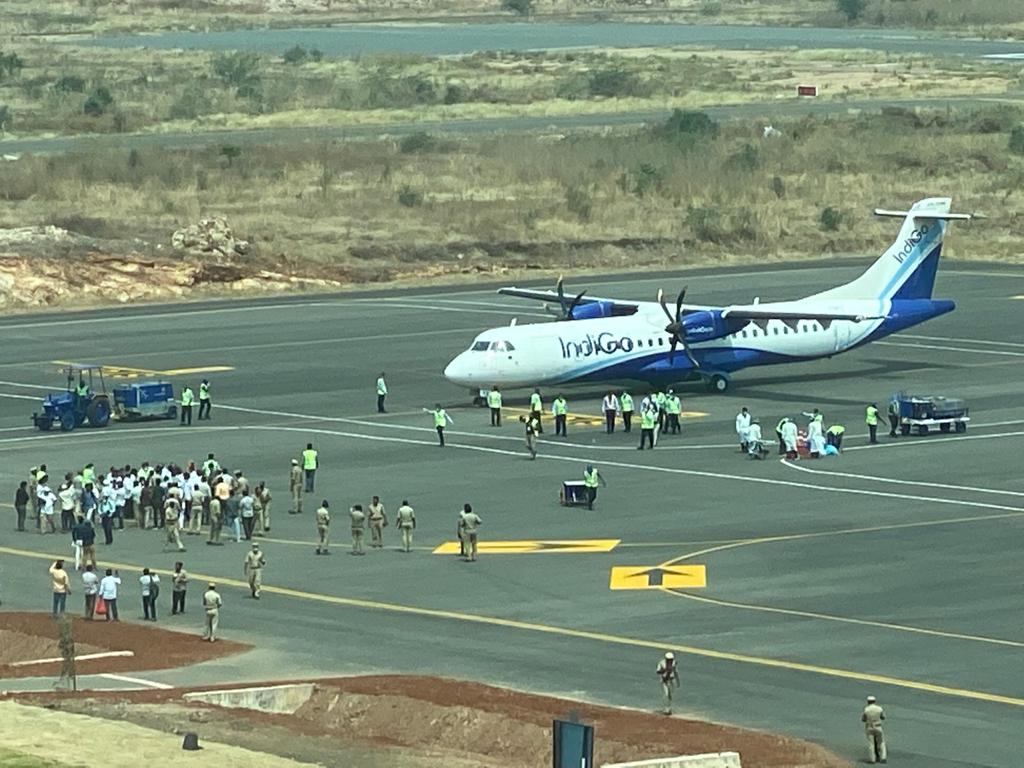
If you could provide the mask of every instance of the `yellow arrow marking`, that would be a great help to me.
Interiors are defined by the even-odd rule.
[[[235,370],[230,366],[216,365],[188,368],[181,368],[165,370],[158,370],[139,368],[117,365],[101,365],[101,372],[105,377],[131,379],[145,377],[161,377],[207,373],[225,372]],[[73,364],[66,361],[53,361],[56,365],[67,366]]]
[[[478,551],[483,554],[525,554],[548,553],[603,553],[612,551],[622,540],[614,540],[570,540],[548,541],[531,540],[517,541],[487,541],[478,543]],[[441,544],[433,550],[433,554],[446,555],[457,555],[461,552],[460,542],[450,541]]]
[[[612,590],[670,589],[681,588],[706,588],[706,566],[689,564],[685,566],[662,567],[656,566],[616,566],[611,569],[609,587]]]

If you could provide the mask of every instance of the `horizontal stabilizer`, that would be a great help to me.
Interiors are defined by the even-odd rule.
[[[909,216],[920,219],[953,220],[971,220],[977,218],[986,218],[981,214],[976,213],[970,214],[966,213],[962,213],[915,211],[900,211],[875,208],[874,215],[882,217],[890,217],[903,219]]]
[[[858,322],[865,320],[885,319],[886,315],[874,315],[824,312],[816,311],[810,308],[806,311],[777,311],[747,307],[730,307],[722,311],[723,318],[746,320],[788,320],[792,321],[801,320],[825,320],[829,321],[842,320]]]

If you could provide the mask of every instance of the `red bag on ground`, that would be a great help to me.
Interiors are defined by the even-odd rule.
[[[107,606],[105,601],[101,596],[97,596],[94,613],[95,615],[104,616],[107,614]]]

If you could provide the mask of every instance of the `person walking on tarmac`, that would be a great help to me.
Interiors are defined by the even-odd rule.
[[[879,417],[879,411],[875,403],[872,403],[867,406],[865,416],[865,421],[868,427],[869,433],[869,444],[877,444],[877,429]]]
[[[200,384],[199,388],[198,397],[199,401],[198,420],[210,420],[211,402],[210,384],[207,379],[203,379]]]
[[[661,433],[665,431],[667,418],[666,408],[667,396],[665,392],[659,389],[654,395],[653,399],[657,409],[657,422],[658,432]]]
[[[894,398],[888,403],[887,414],[890,426],[889,437],[895,438],[898,437],[898,430],[900,426],[900,421],[899,402]]]
[[[202,639],[211,642],[215,642],[219,621],[219,611],[222,606],[222,600],[219,594],[216,590],[216,584],[210,583],[206,592],[204,592],[202,601],[204,609],[205,619],[204,633]]]
[[[555,423],[555,435],[560,436],[567,437],[567,432],[566,428],[567,420],[567,403],[563,395],[559,394],[552,402],[552,412]]]
[[[543,434],[542,421],[542,417],[543,403],[539,388],[536,388],[530,397],[530,405],[531,415],[535,416],[538,424],[538,434]]]
[[[634,402],[631,394],[627,391],[623,391],[619,398],[619,402],[621,411],[624,430],[627,434],[631,432],[631,426],[634,409]]]
[[[798,459],[799,455],[798,446],[798,426],[794,420],[787,418],[785,422],[782,426],[782,440],[784,441],[787,459]]]
[[[602,402],[602,409],[605,417],[606,427],[606,434],[614,434],[616,417],[620,409],[620,404],[618,399],[613,391],[608,391]]]
[[[868,696],[866,700],[867,703],[862,713],[861,720],[864,725],[869,749],[868,763],[887,763],[887,752],[882,722],[886,719],[884,712],[874,696]]]
[[[307,443],[306,447],[302,452],[302,464],[304,475],[304,491],[311,494],[314,490],[315,478],[316,472],[319,466],[318,457],[318,451],[314,449],[312,443]]]
[[[386,384],[384,372],[381,372],[376,381],[377,408],[377,412],[381,414],[386,413],[385,406],[385,401],[388,393],[388,389]]]
[[[673,690],[679,688],[680,684],[678,672],[673,652],[666,652],[663,658],[659,663],[656,669],[656,673],[659,677],[662,685],[664,705],[663,713],[666,715],[672,715]]]
[[[778,454],[783,456],[786,452],[786,443],[783,437],[783,428],[790,420],[788,416],[784,416],[778,423],[775,430],[779,443]]]
[[[492,427],[501,427],[502,396],[497,385],[493,385],[491,389],[487,394],[487,404],[490,410],[490,422]]]
[[[597,497],[599,484],[607,488],[607,483],[599,471],[591,465],[587,465],[584,471],[584,481],[588,510],[593,510],[593,504]]]
[[[440,403],[436,403],[433,411],[424,408],[423,411],[429,413],[433,416],[434,424],[439,440],[439,447],[445,447],[444,431],[447,424],[453,424],[454,422]]]
[[[181,399],[180,403],[181,407],[180,424],[192,426],[192,411],[195,397],[193,391],[189,385],[185,385],[181,393]]]
[[[652,402],[649,407],[642,407],[640,415],[641,421],[641,436],[638,450],[643,450],[645,441],[649,443],[650,448],[653,450],[655,446],[655,430],[657,426],[657,408]]]
[[[371,547],[376,548],[383,548],[383,529],[388,526],[388,522],[384,505],[381,502],[379,496],[374,495],[368,509],[368,514],[371,537]]]
[[[350,509],[351,534],[352,538],[352,549],[351,554],[356,555],[365,555],[365,551],[363,547],[363,537],[365,526],[366,516],[360,504],[355,504]]]
[[[292,458],[289,481],[289,486],[291,497],[291,508],[288,514],[300,514],[302,510],[304,487],[304,483],[300,466],[298,460]]]
[[[539,422],[532,413],[528,416],[520,416],[520,420],[525,426],[525,437],[527,450],[530,454],[531,461],[537,457],[537,447],[539,427]]]
[[[669,389],[666,394],[665,402],[666,422],[667,430],[672,434],[680,434],[681,430],[680,419],[682,407],[681,399],[676,395],[672,389]]]
[[[253,543],[251,550],[245,557],[243,563],[243,571],[248,580],[249,587],[253,598],[259,600],[260,598],[262,582],[262,571],[266,564],[266,560],[264,555],[260,550],[258,543]]]
[[[478,536],[477,531],[482,522],[481,518],[474,512],[470,504],[465,503],[460,521],[460,525],[464,542],[464,553],[467,562],[475,562],[477,559],[478,543]]]
[[[327,500],[323,500],[321,505],[316,514],[316,524],[318,536],[318,541],[315,553],[317,555],[329,555],[329,530],[330,520],[329,505]]]
[[[752,418],[747,407],[743,406],[735,419],[735,430],[739,439],[740,449],[742,453],[748,453],[749,442],[748,431],[751,425]]]
[[[403,500],[401,505],[396,512],[396,525],[401,532],[402,538],[402,551],[407,553],[411,551],[412,537],[412,532],[416,526],[415,512],[409,504],[408,500]]]

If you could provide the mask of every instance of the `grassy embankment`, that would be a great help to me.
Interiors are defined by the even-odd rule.
[[[35,43],[10,48],[23,66],[0,76],[0,105],[8,106],[7,135],[14,136],[108,132],[165,131],[341,125],[518,116],[552,116],[693,108],[719,104],[782,103],[794,99],[797,84],[817,84],[821,100],[876,98],[1004,97],[1020,92],[1018,70],[1003,63],[955,59],[937,60],[863,51],[722,52],[663,49],[524,54],[498,53],[449,58],[379,56],[314,61],[310,53],[291,64],[280,56],[162,51],[115,51]]]
[[[254,240],[257,260],[301,272],[361,281],[503,272],[507,269],[615,268],[814,257],[832,253],[877,253],[893,236],[893,223],[871,221],[872,206],[901,207],[925,195],[952,194],[958,210],[980,210],[992,217],[982,224],[955,227],[947,256],[1020,262],[1024,220],[1013,212],[1021,208],[1024,155],[1010,151],[1010,131],[1023,117],[1019,111],[992,109],[982,113],[918,115],[906,112],[867,117],[806,118],[779,123],[782,137],[762,139],[759,124],[731,123],[717,128],[696,117],[645,130],[567,136],[499,136],[454,140],[415,136],[396,142],[387,140],[284,147],[225,147],[194,152],[112,152],[22,159],[5,167],[5,183],[0,189],[0,227],[53,223],[99,237],[167,243],[172,229],[205,215],[224,214],[241,235]],[[1024,133],[1018,132],[1015,147],[1024,153]]]
[[[116,0],[0,0],[0,34],[48,34],[128,32],[182,29],[223,29],[247,27],[317,25],[335,22],[392,19],[446,20],[457,19],[507,20],[519,15],[504,8],[503,0],[394,0],[368,5],[358,0],[296,0],[295,5],[264,0],[135,0],[128,6]],[[838,26],[848,23],[833,0],[649,0],[536,0],[523,6],[532,18],[646,21],[672,21],[690,23]],[[859,25],[939,29],[948,34],[976,34],[993,37],[1024,36],[1024,18],[1016,0],[973,0],[967,3],[948,0],[867,0]]]

